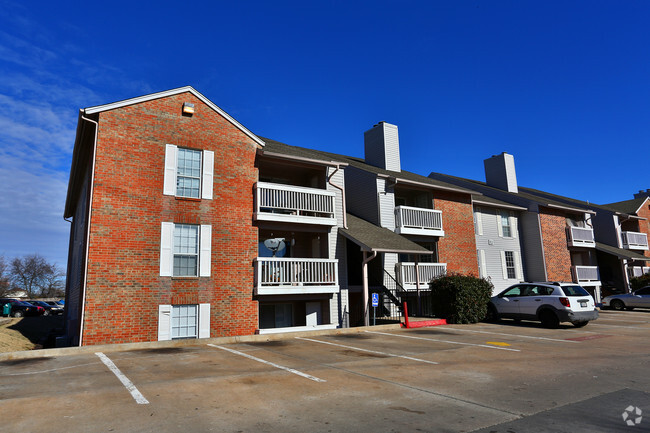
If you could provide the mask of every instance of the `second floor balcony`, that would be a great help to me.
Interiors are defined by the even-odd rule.
[[[623,248],[631,250],[648,250],[648,241],[647,234],[638,232],[624,231],[621,233]]]
[[[421,290],[425,290],[429,288],[429,281],[435,278],[446,274],[446,263],[418,263],[419,285]],[[396,267],[397,275],[397,280],[405,290],[417,290],[416,279],[416,272],[415,263],[411,262],[399,262]]]
[[[592,228],[576,227],[567,227],[567,235],[568,245],[572,247],[588,247],[595,248],[595,243],[594,232]]]
[[[442,222],[442,211],[408,206],[396,206],[395,211],[395,222],[396,228],[395,232],[399,234],[421,235],[428,236],[444,236],[444,232]]]
[[[255,187],[255,219],[259,221],[271,221],[335,226],[337,223],[335,213],[335,193],[322,189],[295,186],[263,182],[258,182]]]
[[[255,261],[255,287],[254,291],[256,295],[306,294],[323,293],[335,293],[339,292],[338,259],[293,258],[259,257]]]
[[[600,278],[599,271],[597,266],[572,266],[571,269],[574,282],[581,284],[589,283],[591,285],[600,285]]]

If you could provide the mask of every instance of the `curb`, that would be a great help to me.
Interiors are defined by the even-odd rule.
[[[277,341],[291,339],[295,337],[303,337],[325,335],[357,334],[369,329],[378,330],[402,329],[402,323],[394,324],[348,328],[340,328],[333,330],[321,330],[293,332],[261,335],[259,334],[240,336],[199,339],[176,340],[102,345],[44,349],[4,353],[0,353],[0,361],[41,358],[49,358],[63,356],[71,356],[89,354],[100,352],[104,353],[166,348],[201,346],[208,344],[224,344]]]

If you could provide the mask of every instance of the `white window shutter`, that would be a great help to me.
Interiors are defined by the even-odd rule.
[[[172,250],[174,227],[174,223],[164,222],[161,225],[161,233],[160,256],[160,276],[172,276],[173,260],[173,254]]]
[[[177,163],[177,146],[171,144],[167,144],[165,154],[165,165],[164,178],[163,195],[176,195],[176,185]]]
[[[203,151],[203,164],[202,187],[202,199],[213,199],[213,185],[214,163],[214,151]]]
[[[501,219],[501,213],[497,209],[496,214],[497,227],[498,235],[499,237],[503,237],[503,229]]]
[[[518,223],[516,213],[511,211],[510,214],[509,218],[511,229],[511,235],[513,238],[517,238],[518,234]]]
[[[480,272],[480,276],[484,278],[487,278],[487,270],[486,263],[485,250],[481,250],[479,251],[480,259],[480,265],[481,267]]]
[[[477,207],[475,212],[476,216],[476,220],[477,230],[478,235],[483,235],[482,216],[481,208]]]
[[[198,338],[210,338],[210,303],[205,303],[203,304],[199,304],[199,329]]]
[[[519,281],[523,281],[523,276],[522,265],[521,261],[520,254],[518,251],[514,251],[513,254],[513,258],[515,263],[516,275],[516,276]]]
[[[211,243],[212,239],[211,232],[211,225],[201,225],[200,230],[200,244],[199,267],[199,277],[209,277],[211,274]]]
[[[172,305],[159,305],[158,335],[158,341],[171,340],[171,325]]]
[[[506,262],[505,251],[500,251],[501,260],[503,276],[503,279],[508,279],[507,267]]]

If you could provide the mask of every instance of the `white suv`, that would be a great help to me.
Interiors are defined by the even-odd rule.
[[[501,318],[509,318],[517,320],[529,320],[540,321],[545,327],[556,328],[560,322],[569,322],[578,327],[584,326],[590,321],[598,318],[598,313],[592,296],[582,287],[574,283],[542,282],[538,283],[522,283],[514,285],[506,289],[498,295],[490,299],[486,319],[488,321],[497,321]]]

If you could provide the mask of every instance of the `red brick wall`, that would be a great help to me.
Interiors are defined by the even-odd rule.
[[[449,192],[434,192],[434,209],[442,211],[443,228],[446,234],[438,242],[439,261],[447,264],[447,271],[457,273],[479,275],[477,257],[472,205],[469,195]]]
[[[572,281],[571,268],[571,257],[567,246],[566,229],[566,215],[562,212],[552,209],[540,207],[539,212],[545,259],[546,263],[547,279],[550,281]]]
[[[650,200],[647,200],[641,207],[637,213],[637,215],[646,219],[645,221],[643,220],[639,221],[639,231],[646,234],[650,241]],[[650,251],[638,251],[636,252],[643,253],[645,256],[650,257]]]
[[[159,304],[210,303],[210,337],[253,334],[259,321],[257,302],[252,300],[253,276],[252,263],[257,254],[257,229],[252,226],[253,186],[258,177],[254,163],[257,144],[233,125],[189,93],[185,93],[100,113],[93,196],[83,339],[83,345],[157,340]],[[159,277],[161,222],[208,224],[212,226],[211,276],[196,278]],[[215,151],[214,196],[213,200],[189,200],[163,195],[165,144]],[[193,117],[181,116],[182,102],[194,102],[196,111]]]

